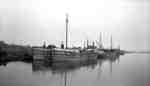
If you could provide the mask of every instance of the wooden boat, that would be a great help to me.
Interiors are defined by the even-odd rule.
[[[72,49],[58,49],[56,48],[52,49],[36,48],[34,50],[33,48],[34,60],[43,60],[58,61],[79,61],[92,60],[97,59],[97,54],[94,50],[90,50],[86,49],[87,50]]]

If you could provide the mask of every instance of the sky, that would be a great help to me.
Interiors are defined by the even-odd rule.
[[[150,12],[150,0],[0,0],[0,40],[11,44],[32,45],[30,46],[37,45],[42,45],[45,40],[47,44],[53,44],[60,45],[61,41],[65,41],[65,14],[68,13],[69,15],[69,46],[76,46],[83,45],[83,41],[87,39],[93,41],[98,40],[100,32],[102,32],[102,36],[103,42],[105,47],[110,47],[110,37],[112,34],[113,40],[113,47],[117,47],[120,45],[121,49],[130,50],[150,50]]]

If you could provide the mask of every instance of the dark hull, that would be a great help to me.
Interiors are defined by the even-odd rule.
[[[33,56],[34,60],[43,60],[58,61],[79,61],[92,60],[97,59],[97,54],[93,52],[79,52],[77,53],[71,52],[72,53],[68,52],[61,52],[61,53],[55,50],[56,51],[52,50],[54,51],[50,50],[47,49],[46,51],[46,49],[42,50],[43,49],[39,50],[35,50],[34,53],[34,58]]]

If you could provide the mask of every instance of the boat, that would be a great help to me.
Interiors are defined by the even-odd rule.
[[[43,60],[58,61],[79,61],[88,60],[97,59],[97,53],[93,50],[95,49],[78,49],[68,48],[68,42],[67,44],[68,40],[68,15],[66,15],[66,48],[64,49],[63,47],[61,48],[52,47],[48,48],[43,47],[37,48],[33,48],[33,56],[34,60]]]
[[[85,50],[69,49],[56,49],[58,48],[54,49],[56,48],[52,49],[37,48],[33,50],[34,56],[33,55],[34,60],[44,60],[59,61],[77,61],[92,60],[97,59],[97,53],[93,50],[87,50],[89,49]]]
[[[101,45],[103,45],[102,42],[101,37],[101,33],[100,35],[100,41],[99,42],[101,43],[97,43],[100,45],[98,49],[96,49],[96,51],[98,55],[98,59],[105,58],[115,58],[119,56],[120,55],[124,55],[125,52],[122,50],[120,50],[120,46],[117,48],[113,48],[112,44],[113,45],[112,39],[112,35],[111,34],[110,43],[110,48],[105,48]],[[102,46],[102,47],[101,48],[101,46]]]

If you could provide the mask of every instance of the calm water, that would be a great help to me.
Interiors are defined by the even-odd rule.
[[[48,63],[40,61],[34,61],[32,65],[32,63],[16,62],[11,62],[6,65],[1,65],[0,68],[0,86],[66,86],[116,86],[150,86],[150,54],[127,54],[123,56],[120,56],[120,58],[112,60],[109,59],[96,61],[81,62],[67,63]]]

